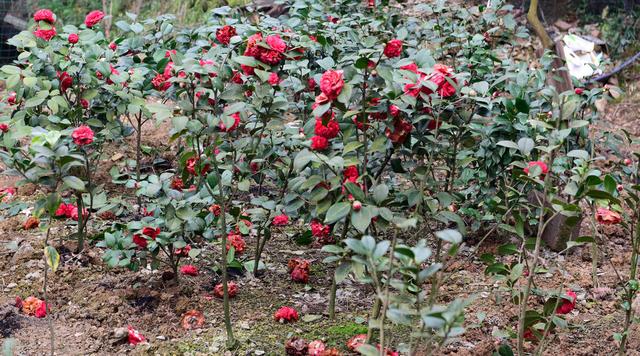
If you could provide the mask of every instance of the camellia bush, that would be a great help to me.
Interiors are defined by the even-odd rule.
[[[55,218],[78,227],[70,236],[82,252],[87,235],[94,236],[108,266],[134,269],[168,269],[163,278],[178,280],[199,274],[198,265],[205,262],[221,277],[214,294],[223,300],[228,347],[236,346],[231,319],[231,298],[242,291],[228,277],[229,269],[244,269],[258,277],[266,267],[262,254],[272,237],[282,233],[297,243],[318,249],[333,274],[326,314],[335,318],[337,291],[348,277],[373,290],[367,334],[354,336],[348,347],[367,355],[430,352],[434,354],[450,339],[464,333],[464,311],[470,300],[443,298],[440,291],[454,272],[447,272],[471,237],[481,241],[493,234],[507,234],[521,241],[501,246],[501,256],[484,255],[488,273],[503,282],[503,289],[520,308],[511,335],[518,353],[524,354],[524,340],[535,340],[541,353],[550,334],[568,326],[561,316],[575,307],[575,293],[569,289],[531,293],[545,230],[551,221],[562,216],[569,227],[590,216],[610,223],[613,212],[605,213],[600,204],[621,201],[609,178],[592,169],[594,149],[587,127],[597,118],[596,101],[619,95],[616,87],[557,92],[551,84],[553,55],[546,53],[535,66],[512,57],[517,41],[529,36],[515,21],[508,5],[451,7],[442,2],[419,6],[425,17],[408,17],[386,2],[290,0],[288,14],[279,19],[261,16],[253,21],[228,8],[215,9],[206,23],[194,28],[177,28],[171,15],[142,20],[133,15],[114,24],[113,38],[106,38],[100,27],[104,14],[96,10],[87,14],[84,24],[59,26],[54,13],[42,9],[34,14],[35,27],[9,40],[21,52],[17,61],[0,69],[8,91],[0,124],[2,136],[0,157],[7,167],[43,192],[26,227],[49,226]],[[169,144],[176,159],[164,166],[144,167],[143,132],[163,122],[170,122]],[[109,172],[113,183],[130,193],[130,199],[120,198],[95,176],[108,146],[131,143],[134,154]],[[293,258],[288,264],[292,282],[309,283],[310,262]],[[388,331],[401,326],[413,331],[401,344],[391,344]],[[285,343],[290,354],[320,346],[300,339]],[[299,314],[285,306],[274,315],[277,321],[295,322]],[[632,301],[638,282],[625,284],[627,306]],[[95,215],[111,217],[108,224],[91,224]],[[623,348],[633,315],[629,314],[622,338]],[[506,255],[517,256],[510,265],[502,262]],[[597,242],[585,237],[573,244]],[[634,188],[622,188],[635,198]],[[636,199],[625,200],[633,209]]]

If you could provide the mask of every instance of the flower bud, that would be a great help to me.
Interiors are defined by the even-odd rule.
[[[361,210],[362,206],[362,204],[361,202],[356,200],[356,201],[353,202],[352,205],[353,210],[357,212]]]

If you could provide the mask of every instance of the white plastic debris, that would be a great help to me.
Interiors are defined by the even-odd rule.
[[[564,46],[563,47],[565,58],[570,75],[578,79],[589,77],[595,74],[600,74],[601,70],[598,68],[601,62],[602,57],[602,53],[595,53],[595,43],[573,34],[568,34],[563,37]]]

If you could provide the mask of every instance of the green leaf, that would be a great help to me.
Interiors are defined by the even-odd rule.
[[[503,140],[498,142],[497,145],[500,146],[516,149],[519,149],[519,145],[512,141]]]
[[[327,212],[325,219],[325,224],[331,224],[340,220],[347,216],[351,209],[351,204],[347,202],[340,202],[332,205]]]
[[[359,211],[353,211],[351,215],[351,222],[354,227],[360,232],[365,232],[369,226],[374,215],[374,210],[370,207],[363,206]]]
[[[435,233],[436,236],[442,240],[454,244],[458,244],[462,242],[462,235],[457,230],[449,229],[444,229],[446,230],[439,231]]]
[[[343,281],[348,275],[351,270],[352,265],[351,262],[346,261],[337,266],[335,270],[335,275],[336,283],[339,283]]]
[[[384,184],[379,184],[373,188],[373,197],[376,203],[380,204],[380,203],[386,199],[387,199],[389,192],[389,188]]]
[[[57,271],[59,265],[60,257],[60,256],[55,248],[51,246],[46,246],[44,249],[44,253],[47,264],[55,274],[56,270]]]
[[[62,178],[63,181],[69,188],[80,191],[85,191],[85,184],[80,178],[73,176],[67,176]]]
[[[244,65],[252,67],[257,67],[258,63],[256,59],[252,57],[246,56],[238,56],[233,58],[234,61],[242,65]]]

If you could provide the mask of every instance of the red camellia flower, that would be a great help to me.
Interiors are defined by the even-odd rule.
[[[167,50],[165,53],[165,58],[169,58],[172,56],[170,55],[175,55],[177,54],[177,50],[173,49],[174,50]]]
[[[51,29],[42,29],[39,27],[34,31],[34,35],[39,38],[43,39],[45,41],[50,41],[57,33],[56,28],[54,27],[49,28]]]
[[[234,122],[232,126],[228,128],[227,129],[225,125],[222,121],[219,123],[219,127],[221,131],[226,132],[231,132],[235,130],[239,126],[240,122],[240,118],[239,113],[235,113],[230,116],[234,119]]]
[[[308,355],[311,356],[319,356],[323,355],[326,348],[325,344],[320,340],[314,340],[308,344]]]
[[[268,83],[274,86],[279,84],[280,82],[280,81],[279,77],[277,73],[274,72],[270,74],[268,79]]]
[[[176,248],[175,250],[175,254],[187,257],[188,256],[190,251],[191,251],[191,246],[189,245],[187,245],[183,248]]]
[[[584,89],[582,88],[575,88],[574,92],[576,93],[574,94],[581,95],[584,93]]]
[[[33,216],[30,216],[25,222],[23,225],[23,227],[26,231],[27,230],[33,229],[38,227],[40,223],[40,221],[37,217]]]
[[[73,131],[72,136],[74,143],[79,146],[87,145],[92,143],[94,138],[94,134],[90,127],[85,125],[81,125]]]
[[[394,105],[390,105],[389,108],[389,112],[392,117],[398,117],[400,114],[400,110],[398,106]]]
[[[105,16],[103,12],[99,10],[95,10],[90,12],[90,13],[86,15],[84,23],[89,28],[91,28],[100,22],[104,17]]]
[[[221,211],[221,206],[217,204],[214,204],[209,207],[209,211],[216,217],[220,215]]]
[[[567,290],[566,295],[570,297],[572,299],[570,300],[563,298],[562,299],[556,310],[557,315],[558,314],[567,314],[572,311],[575,307],[577,298],[577,295],[571,290]]]
[[[275,226],[283,226],[288,224],[289,222],[289,217],[285,214],[280,214],[282,215],[275,216],[273,219],[272,224]]]
[[[242,237],[241,235],[234,233],[229,233],[227,237],[226,251],[229,251],[232,246],[234,247],[235,251],[235,253],[239,255],[243,253],[244,249],[245,249],[246,243]]]
[[[53,24],[56,20],[55,15],[51,10],[47,9],[40,9],[34,13],[33,18],[35,22],[44,21],[50,24]]]
[[[83,98],[84,99],[80,99],[80,103],[83,108],[86,109],[89,107],[89,101]]]
[[[291,273],[291,279],[295,282],[303,283],[307,283],[308,281],[309,275],[308,277],[309,271],[306,269],[295,267]]]
[[[365,343],[367,336],[366,334],[358,334],[349,339],[346,344],[347,348],[352,351],[355,351],[361,346]]]
[[[6,133],[9,131],[9,127],[8,124],[4,123],[0,123],[0,131],[4,132],[2,133]]]
[[[216,38],[220,43],[224,45],[228,45],[230,43],[230,39],[234,36],[236,35],[236,29],[232,26],[226,25],[221,28],[219,28],[216,32]]]
[[[46,316],[46,305],[45,301],[39,299],[33,296],[28,296],[25,300],[18,304],[18,298],[16,298],[16,305],[20,307],[23,313],[30,316],[35,316],[39,318],[42,318]]]
[[[452,68],[445,65],[439,64],[435,64],[433,68],[434,71],[429,78],[429,80],[438,85],[437,91],[442,97],[446,98],[451,96],[455,94],[456,89],[452,85],[446,78],[452,78]],[[455,83],[455,79],[451,79]]]
[[[540,161],[532,161],[528,163],[528,167],[524,168],[523,170],[527,175],[529,172],[531,167],[536,166],[540,167],[541,170],[543,175],[548,173],[548,167],[544,162]]]
[[[180,267],[180,273],[184,275],[191,276],[196,276],[199,274],[198,270],[195,266],[191,265],[184,265]]]
[[[324,137],[320,136],[313,136],[311,139],[312,143],[311,144],[311,148],[312,150],[321,151],[325,150],[328,148],[329,144],[328,140]]]
[[[60,83],[60,89],[62,92],[66,92],[73,84],[73,77],[72,77],[65,71],[63,72],[58,72],[57,75],[58,78]]]
[[[134,234],[132,239],[135,244],[142,248],[146,248],[148,243],[146,239],[139,234]]]
[[[283,53],[286,49],[286,44],[279,35],[271,35],[266,37],[265,41],[270,48],[278,52]]]
[[[236,283],[232,281],[229,281],[227,285],[228,286],[228,290],[229,298],[232,298],[236,296],[238,292],[238,287]],[[224,295],[223,290],[223,285],[224,284],[220,283],[214,287],[213,295],[218,298],[223,298]]]
[[[385,128],[385,134],[393,143],[400,144],[404,143],[413,129],[413,125],[409,121],[402,119],[395,119],[393,123],[393,131],[389,128]]]
[[[129,324],[128,329],[128,341],[130,345],[136,345],[140,343],[144,343],[146,341],[145,337],[136,330],[131,326]]]
[[[322,118],[316,118],[315,131],[314,131],[316,135],[321,136],[327,139],[331,139],[337,137],[340,131],[340,127],[337,121],[330,119],[327,121]]]
[[[144,227],[142,231],[142,234],[147,236],[154,240],[155,240],[160,233],[160,228]]]
[[[340,70],[329,70],[324,72],[321,78],[320,83],[320,88],[323,94],[330,100],[335,100],[339,95],[344,85],[343,72]]]
[[[109,48],[114,51],[117,49],[117,44],[115,42],[111,42],[109,45]]]
[[[191,330],[200,328],[204,325],[205,319],[204,315],[200,311],[194,310],[189,310],[182,315],[181,322],[182,328],[186,330]]]
[[[331,226],[322,224],[321,222],[317,220],[313,220],[310,224],[312,235],[316,237],[320,237],[328,235],[330,232],[330,227]]]
[[[620,223],[622,221],[622,217],[619,213],[603,208],[598,208],[596,214],[596,221],[601,224],[606,225],[612,225]]]
[[[42,318],[46,317],[47,311],[47,305],[45,301],[41,301],[40,305],[36,310],[34,316],[37,318]]]
[[[175,190],[179,190],[180,191],[184,189],[184,184],[181,178],[175,176],[171,183],[171,188]]]
[[[402,49],[403,43],[401,40],[395,39],[390,41],[385,45],[383,52],[386,57],[391,58],[392,58],[400,56],[402,53]]]
[[[282,323],[287,322],[294,322],[298,320],[298,314],[296,310],[290,307],[284,306],[277,310],[274,315],[275,320]]]
[[[316,83],[315,79],[311,77],[312,78],[309,78],[307,83],[308,85],[308,90],[310,91],[314,91],[316,87]]]
[[[172,85],[172,83],[167,81],[164,75],[162,74],[157,74],[152,80],[151,82],[154,88],[159,91],[165,91],[169,89]]]
[[[72,44],[76,44],[79,40],[79,36],[77,34],[73,33],[68,36],[68,42]]]
[[[7,100],[8,104],[13,105],[16,103],[16,99],[17,93],[15,92],[11,92],[7,98]]]

